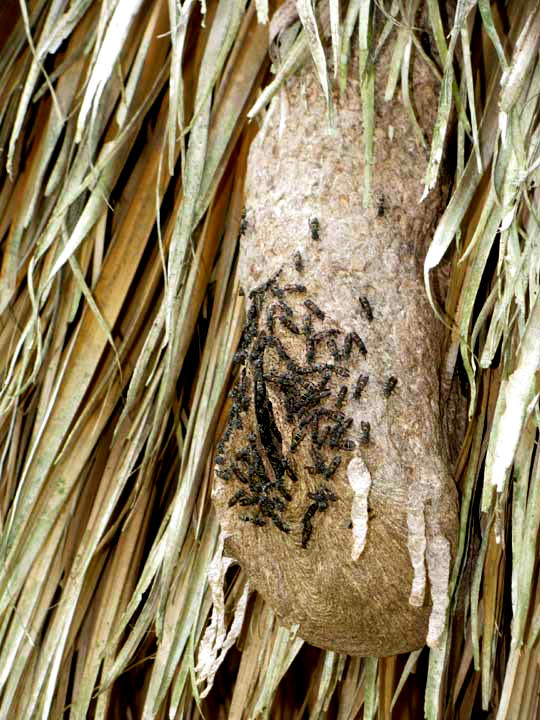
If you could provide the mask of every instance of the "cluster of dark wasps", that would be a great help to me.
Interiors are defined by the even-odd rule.
[[[240,367],[239,377],[230,394],[232,401],[225,432],[217,447],[216,474],[225,481],[233,480],[237,488],[229,498],[228,506],[244,508],[239,518],[261,528],[270,523],[284,533],[291,533],[291,528],[284,516],[298,480],[294,456],[301,445],[307,445],[311,462],[304,469],[318,481],[317,489],[307,493],[308,504],[302,519],[301,545],[306,548],[313,532],[313,520],[317,514],[325,512],[338,498],[329,485],[342,462],[342,453],[354,451],[356,444],[348,435],[354,421],[343,412],[348,395],[359,401],[370,379],[364,372],[352,379],[347,366],[353,354],[368,355],[365,343],[356,332],[342,333],[336,329],[320,326],[325,320],[325,312],[306,296],[308,290],[302,283],[280,284],[280,269],[264,283],[250,292],[247,321],[233,362]],[[247,443],[233,454],[225,448],[234,432],[243,429],[244,417],[252,405],[257,426],[247,435]],[[279,396],[287,423],[291,425],[292,440],[287,452],[277,424],[268,390]],[[300,360],[291,356],[280,339],[288,334],[303,340],[304,357]],[[361,421],[359,443],[368,446],[371,439],[370,422]],[[362,296],[359,300],[362,314],[371,323],[373,315],[368,299]],[[383,386],[383,395],[388,398],[397,386],[397,379],[391,375]],[[294,268],[301,274],[305,268],[302,255],[297,251],[293,257]],[[302,318],[289,303],[291,299],[303,308]],[[310,227],[312,234],[319,231],[318,222]],[[267,362],[269,352],[274,362]]]

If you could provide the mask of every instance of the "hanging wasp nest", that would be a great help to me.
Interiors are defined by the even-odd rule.
[[[227,428],[216,449],[213,497],[226,540],[226,551],[240,561],[253,585],[286,625],[299,624],[298,634],[314,645],[350,654],[389,655],[436,643],[444,624],[449,573],[457,535],[457,501],[439,398],[443,328],[427,303],[421,272],[426,246],[443,206],[443,190],[435,191],[420,205],[427,156],[417,143],[400,100],[384,103],[382,87],[377,87],[375,149],[371,208],[363,208],[364,166],[359,85],[351,80],[344,100],[336,103],[335,134],[328,131],[325,101],[313,71],[305,70],[286,85],[285,123],[277,112],[267,118],[250,151],[240,262],[241,279],[248,303],[246,326],[236,358],[237,373]],[[426,131],[434,124],[438,87],[426,66],[414,67],[413,95],[418,115]],[[379,63],[378,76],[385,77],[383,61]]]

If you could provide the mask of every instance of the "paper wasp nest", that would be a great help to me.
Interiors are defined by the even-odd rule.
[[[360,102],[357,84],[350,82],[345,100],[336,106],[336,134],[328,133],[324,100],[313,72],[305,71],[286,86],[287,114],[283,127],[276,112],[251,146],[246,191],[246,227],[241,243],[241,276],[247,303],[247,322],[237,357],[237,376],[227,428],[217,447],[213,498],[226,539],[226,550],[240,561],[251,581],[285,624],[299,624],[298,634],[314,645],[350,654],[391,655],[436,642],[442,628],[447,604],[447,582],[457,534],[457,500],[450,467],[439,399],[442,329],[426,300],[421,271],[426,245],[442,207],[442,193],[435,192],[419,205],[427,157],[417,144],[403,106],[397,101],[385,104],[379,87],[372,206],[365,210],[362,200],[364,169]],[[415,68],[413,97],[426,128],[431,127],[437,103],[436,87],[426,68]]]

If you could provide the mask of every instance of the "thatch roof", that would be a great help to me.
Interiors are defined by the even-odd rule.
[[[0,242],[0,334],[2,365],[0,396],[1,559],[0,566],[0,717],[60,717],[67,706],[71,717],[192,717],[202,709],[207,717],[320,716],[327,710],[337,718],[389,716],[392,703],[401,717],[419,717],[423,696],[427,717],[479,717],[482,709],[503,718],[532,718],[538,710],[538,614],[537,546],[540,517],[537,446],[540,315],[537,225],[538,46],[540,10],[529,4],[459,3],[445,18],[438,3],[318,2],[316,16],[309,0],[281,3],[228,1],[120,0],[109,4],[80,0],[6,0],[0,9]],[[343,86],[352,50],[359,49],[365,172],[365,203],[369,203],[375,129],[374,84],[379,46],[391,46],[393,61],[386,82],[386,97],[399,96],[422,144],[410,82],[411,57],[422,58],[442,80],[424,192],[439,180],[443,158],[454,182],[425,259],[426,291],[448,328],[445,383],[458,371],[469,394],[469,425],[454,474],[461,498],[461,523],[447,626],[440,646],[399,658],[361,659],[310,648],[279,624],[258,596],[247,597],[244,573],[220,564],[220,534],[210,500],[212,450],[245,312],[235,269],[247,151],[269,104],[292,73],[311,58],[328,101],[333,83]],[[430,271],[442,267],[449,279],[444,308],[431,295]],[[203,638],[214,661],[206,675],[199,659]]]

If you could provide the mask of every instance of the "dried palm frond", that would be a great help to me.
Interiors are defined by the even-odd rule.
[[[540,514],[537,443],[540,336],[538,213],[538,48],[540,9],[527,3],[460,2],[446,19],[439,2],[277,2],[234,0],[114,0],[5,0],[0,9],[0,245],[0,481],[0,717],[198,717],[302,717],[358,717],[419,717],[424,696],[427,718],[472,718],[489,709],[499,718],[532,718],[538,712],[537,673],[540,620],[537,566]],[[240,230],[247,151],[267,112],[284,112],[287,77],[312,58],[326,98],[336,77],[343,88],[352,49],[358,46],[366,165],[364,202],[369,202],[376,117],[373,92],[379,47],[389,43],[394,59],[386,82],[387,98],[399,93],[411,123],[419,130],[410,82],[411,58],[422,58],[442,80],[425,192],[438,180],[443,159],[453,176],[452,192],[425,259],[426,289],[431,298],[430,271],[441,265],[449,277],[445,308],[435,307],[448,326],[444,391],[458,367],[470,387],[469,426],[455,471],[461,498],[460,544],[451,584],[452,600],[442,644],[403,658],[361,659],[313,649],[280,625],[258,596],[250,595],[244,574],[219,568],[220,532],[210,504],[211,453],[245,312],[236,274],[237,237]],[[428,18],[433,46],[416,24],[422,12]],[[211,568],[226,590],[210,587]]]

